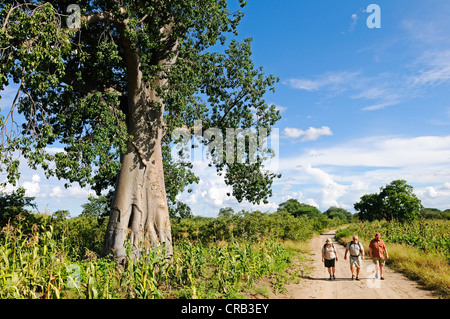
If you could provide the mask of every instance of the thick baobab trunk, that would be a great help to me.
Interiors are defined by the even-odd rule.
[[[160,246],[164,247],[167,258],[172,256],[171,230],[168,209],[164,180],[161,141],[163,133],[163,106],[153,89],[146,87],[139,87],[134,96],[129,98],[128,129],[134,140],[128,143],[127,153],[122,156],[122,167],[118,178],[108,226],[103,247],[103,254],[108,255],[112,253],[118,263],[124,265],[126,261],[126,253],[125,244],[129,233],[132,252],[132,258],[138,258],[143,250]]]
[[[121,39],[124,50],[124,55],[127,67],[128,93],[127,127],[132,139],[128,144],[126,153],[122,157],[122,166],[118,179],[103,248],[103,255],[113,255],[119,264],[126,265],[126,254],[125,243],[129,232],[133,258],[138,258],[142,251],[149,248],[164,247],[167,258],[171,258],[173,253],[171,231],[164,178],[161,143],[163,135],[163,124],[164,102],[158,95],[154,87],[162,88],[167,83],[162,72],[159,79],[153,79],[153,86],[148,82],[144,81],[139,56],[132,47],[131,41],[123,35]],[[161,33],[167,36],[167,52],[160,52],[160,59],[158,64],[168,68],[176,62],[177,54],[168,59],[170,51],[176,53],[177,41],[170,42],[168,36],[171,32],[171,26],[167,25],[161,29]]]

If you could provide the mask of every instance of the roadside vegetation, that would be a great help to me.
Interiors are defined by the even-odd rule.
[[[336,233],[336,239],[343,244],[350,241],[353,234],[358,235],[360,241],[367,250],[370,242],[378,231],[381,235],[381,238],[386,242],[389,254],[388,266],[419,282],[424,288],[432,290],[445,299],[450,297],[450,209],[442,211],[434,208],[425,208],[414,193],[413,188],[403,180],[396,180],[380,188],[380,192],[362,196],[360,201],[353,206],[357,212],[358,221],[351,224],[347,227],[339,229]]]
[[[450,298],[450,236],[449,232],[450,226],[450,220],[423,219],[419,219],[414,221],[402,222],[395,220],[389,222],[376,220],[371,222],[367,221],[354,223],[345,228],[341,229],[336,232],[336,239],[343,244],[349,242],[353,234],[357,234],[361,243],[362,243],[367,251],[366,256],[368,257],[368,247],[370,242],[374,237],[375,233],[380,232],[382,238],[386,243],[388,249],[389,255],[388,265],[392,268],[403,273],[410,278],[419,282],[424,288],[436,291],[438,295],[444,298]]]
[[[100,255],[108,218],[100,212],[107,206],[105,199],[91,198],[88,204],[83,205],[83,214],[70,219],[68,211],[58,211],[50,215],[33,212],[33,199],[24,197],[22,191],[3,198],[0,238],[0,298],[71,298],[107,299],[114,298],[237,298],[259,293],[268,294],[284,291],[285,283],[299,280],[306,256],[305,243],[315,234],[330,226],[334,227],[348,221],[343,216],[330,218],[321,213],[316,216],[299,213],[295,216],[284,209],[272,214],[256,211],[235,213],[230,209],[222,209],[217,218],[195,217],[173,217],[172,222],[174,253],[172,261],[166,259],[163,249],[150,249],[137,261],[132,260],[129,247],[128,264],[125,269],[118,268],[114,262]],[[263,279],[265,286],[255,284]]]
[[[193,216],[188,209],[170,211],[174,251],[172,260],[167,259],[163,248],[148,249],[137,262],[131,258],[131,249],[128,244],[128,263],[125,269],[120,268],[110,258],[100,256],[108,219],[109,197],[90,197],[79,216],[70,217],[70,212],[62,210],[51,213],[38,213],[33,198],[27,198],[21,188],[11,194],[0,194],[0,298],[98,299],[153,298],[247,298],[253,295],[269,297],[278,292],[285,292],[285,283],[298,282],[308,269],[308,241],[316,234],[326,230],[339,228],[335,236],[342,242],[350,241],[350,235],[357,234],[366,248],[376,232],[380,232],[388,245],[391,267],[404,273],[445,298],[450,297],[450,244],[448,212],[421,207],[421,203],[398,194],[405,183],[398,182],[381,189],[380,193],[363,198],[354,206],[362,209],[356,215],[334,206],[322,213],[316,208],[293,199],[280,204],[278,211],[271,213],[256,211],[235,212],[230,208],[221,208],[216,217]],[[402,219],[401,205],[389,207],[385,205],[397,205],[399,201],[388,201],[394,188],[397,198],[405,198],[410,204],[407,217]],[[385,214],[395,210],[395,216]]]

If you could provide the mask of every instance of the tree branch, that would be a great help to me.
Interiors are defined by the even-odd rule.
[[[128,19],[122,21],[116,17],[113,13],[106,11],[100,11],[98,12],[94,12],[90,14],[81,17],[81,20],[82,24],[87,25],[96,23],[101,22],[107,22],[114,23],[114,24],[123,28],[127,26]],[[126,9],[121,8],[124,10]]]

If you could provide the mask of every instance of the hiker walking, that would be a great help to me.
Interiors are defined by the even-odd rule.
[[[375,265],[376,272],[375,279],[376,277],[377,279],[379,275],[381,280],[384,280],[383,273],[383,266],[384,266],[387,259],[389,258],[386,246],[384,242],[381,238],[381,237],[380,233],[376,233],[375,238],[376,239],[371,240],[369,247],[370,256],[373,260],[373,262]]]
[[[347,242],[344,258],[345,261],[347,258],[347,254],[348,252],[350,256],[349,261],[350,259],[350,268],[352,275],[352,280],[356,280],[359,281],[359,275],[361,267],[361,259],[364,260],[364,249],[362,244],[358,241],[358,236],[353,234],[352,238],[352,242],[351,240],[348,244]],[[356,279],[355,276],[355,267],[356,269]]]
[[[336,279],[335,276],[335,263],[338,259],[336,250],[332,241],[330,238],[327,238],[325,244],[322,249],[322,261],[328,270],[329,276],[330,274],[329,280]]]

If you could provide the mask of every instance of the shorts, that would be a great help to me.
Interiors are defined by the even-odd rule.
[[[361,256],[356,257],[350,256],[350,267],[352,267],[356,266],[357,268],[361,268]]]
[[[335,267],[335,258],[334,258],[330,260],[325,259],[325,266],[326,268]]]
[[[376,265],[380,264],[380,265],[384,266],[386,261],[386,259],[384,258],[373,258],[373,263]]]

